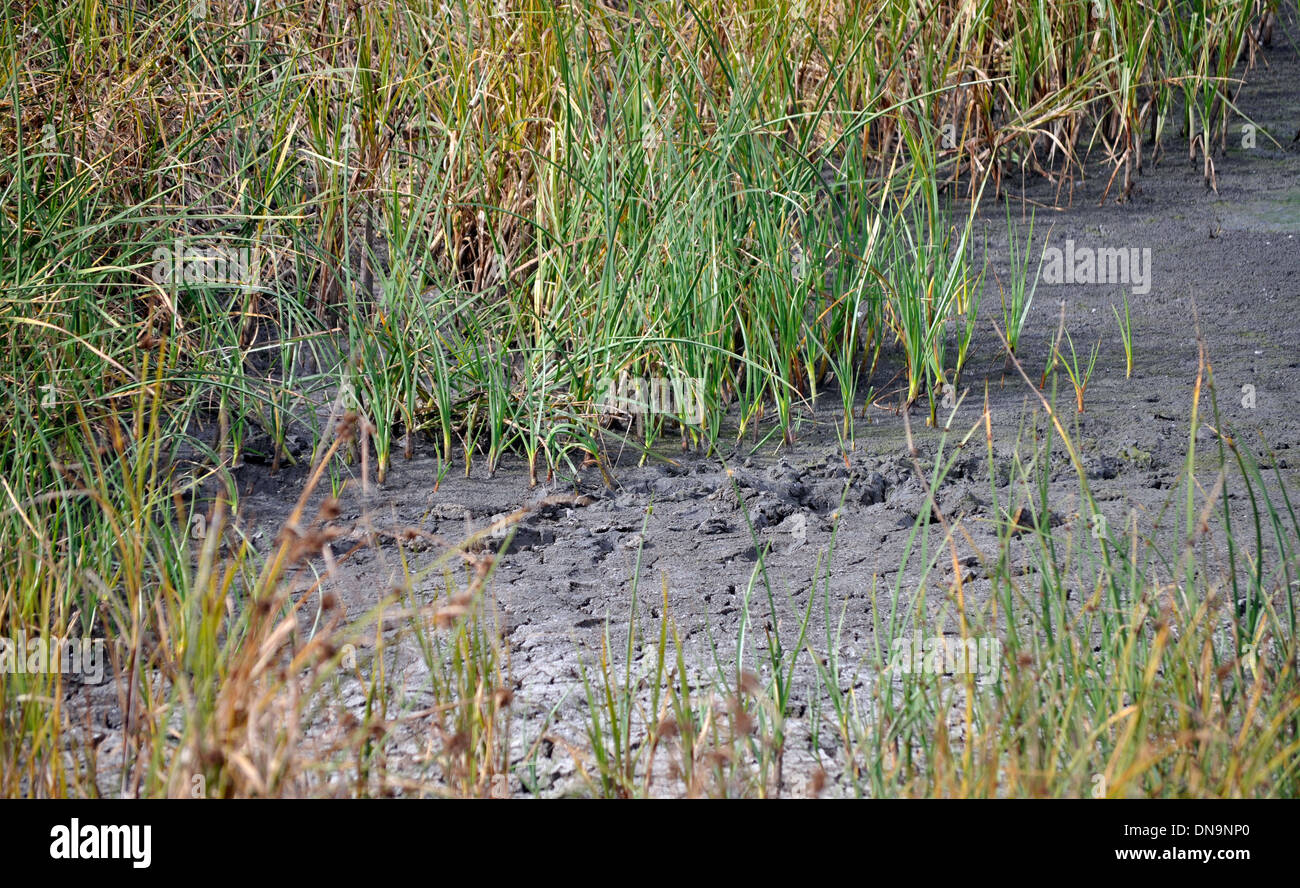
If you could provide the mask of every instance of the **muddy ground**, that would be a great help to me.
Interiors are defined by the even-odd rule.
[[[825,596],[834,621],[845,619],[837,644],[844,662],[855,662],[872,649],[874,620],[882,616],[925,493],[914,471],[897,405],[897,355],[886,355],[852,453],[846,457],[837,443],[838,397],[832,390],[801,422],[794,446],[747,440],[714,459],[669,450],[642,466],[632,457],[613,467],[613,489],[595,469],[530,490],[526,466],[511,460],[489,479],[479,464],[467,478],[459,466],[434,490],[437,467],[432,457],[396,458],[386,480],[363,498],[356,483],[344,498],[344,524],[363,517],[382,530],[412,527],[453,539],[554,494],[581,494],[589,504],[539,507],[517,525],[510,548],[498,560],[492,586],[515,687],[512,748],[516,762],[533,752],[534,787],[513,778],[511,792],[558,794],[584,791],[565,743],[587,746],[579,656],[591,665],[607,621],[616,646],[627,632],[638,559],[642,626],[656,634],[664,589],[691,667],[706,677],[729,670],[749,589],[751,632],[745,666],[762,676],[768,603],[757,569],[755,530],[776,599],[778,626],[791,639],[817,579],[810,634],[818,650],[827,646]],[[1130,201],[1099,206],[1111,169],[1101,164],[1063,188],[1040,179],[1015,196],[1014,217],[1037,205],[1037,243],[1050,228],[1052,244],[1151,249],[1151,289],[1141,295],[1122,285],[1040,284],[1020,352],[1025,368],[1037,380],[1045,365],[1064,303],[1066,327],[1081,350],[1102,343],[1082,415],[1062,374],[1056,402],[1084,456],[1093,490],[1111,522],[1124,522],[1134,509],[1144,534],[1179,521],[1177,480],[1185,461],[1200,325],[1225,419],[1258,452],[1270,447],[1288,484],[1300,475],[1300,147],[1299,65],[1292,41],[1300,32],[1293,22],[1245,87],[1239,107],[1260,127],[1253,149],[1241,147],[1241,121],[1233,123],[1226,156],[1216,156],[1217,193],[1206,188],[1173,119],[1160,163],[1142,171]],[[936,497],[945,515],[965,526],[959,543],[969,600],[977,611],[989,602],[979,555],[995,552],[990,473],[1004,508],[1020,494],[1006,483],[1033,454],[1026,436],[1045,425],[1034,391],[1008,366],[987,320],[1000,319],[997,282],[1008,276],[1004,204],[988,201],[979,226],[991,249],[981,327],[961,382],[964,399],[951,422],[950,447],[978,422],[987,395],[995,443],[991,472],[982,427],[971,439]],[[239,470],[242,521],[268,547],[300,492],[304,473],[249,463]],[[389,539],[342,562],[325,585],[353,615],[364,614],[404,575],[397,544]],[[835,775],[834,747],[825,731],[820,750],[811,743],[812,670],[800,671],[783,790],[799,795],[817,766]],[[410,641],[399,644],[388,667],[395,711],[428,706],[424,665]],[[1078,478],[1057,446],[1049,481],[1052,520],[1064,534],[1080,528]],[[391,774],[423,774],[429,727],[416,721],[396,740],[386,763]],[[442,575],[426,571],[437,550],[407,546],[418,601],[440,595]],[[1125,355],[1112,308],[1128,290],[1136,352],[1132,378],[1125,378]],[[923,467],[931,466],[941,437],[920,408],[910,417]],[[936,630],[956,632],[954,609],[936,591],[928,605]],[[101,758],[111,758],[120,718],[107,698]],[[359,714],[365,695],[354,680],[344,686],[340,704]],[[914,556],[900,587],[910,595],[919,576],[920,560]],[[940,591],[952,579],[950,570],[940,558],[930,583]],[[1216,465],[1206,460],[1200,466],[1210,485]],[[1232,489],[1229,502],[1244,508],[1241,490]],[[373,667],[363,645],[361,670]],[[713,664],[715,642],[725,668]]]

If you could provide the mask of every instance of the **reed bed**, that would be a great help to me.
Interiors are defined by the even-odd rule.
[[[302,527],[268,554],[241,538],[232,469],[250,458],[309,465],[337,487],[341,458],[355,451],[382,478],[396,455],[431,446],[447,472],[520,455],[540,478],[669,435],[691,448],[773,428],[789,442],[817,397],[839,399],[844,447],[852,448],[862,405],[882,396],[937,419],[938,401],[958,383],[977,321],[983,264],[969,235],[977,205],[1023,174],[1055,178],[1064,196],[1088,159],[1101,160],[1119,201],[1172,124],[1210,183],[1240,77],[1270,31],[1273,3],[1218,0],[822,3],[544,2],[5,2],[0,20],[0,213],[0,387],[9,406],[0,423],[0,624],[7,634],[106,636],[116,653],[130,762],[118,792],[178,794],[198,775],[214,794],[313,792],[295,732],[341,657],[326,601],[311,634],[282,658],[301,606],[284,592],[288,567],[305,556]],[[458,636],[426,646],[443,676],[447,744],[438,777],[445,792],[480,793],[507,769],[497,744],[508,704],[488,632],[448,618]],[[0,675],[6,723],[0,743],[0,786],[5,794],[101,793],[86,755],[72,755],[60,684]],[[618,377],[700,381],[702,414],[633,416],[601,406],[604,386]],[[343,732],[355,792],[375,792],[374,723]],[[480,612],[485,564],[446,581],[459,613]],[[881,355],[906,367],[903,391],[876,391]],[[197,492],[216,486],[226,502],[213,513],[194,505]],[[1012,315],[1027,307],[1033,284],[1013,281]],[[628,769],[597,784],[626,792]],[[1020,253],[1022,278],[1032,266],[1031,243]]]

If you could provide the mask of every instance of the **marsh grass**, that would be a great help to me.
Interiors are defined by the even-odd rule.
[[[1008,240],[1009,266],[1008,278],[1005,283],[999,282],[999,290],[1002,306],[1002,325],[1006,333],[1008,359],[1015,355],[1028,318],[1041,274],[1043,250],[1039,250],[1039,260],[1036,266],[1032,266],[1033,248],[1034,215],[1030,213],[1023,247],[1019,242],[1012,223],[1011,208],[1009,203],[1006,209]]]
[[[120,691],[119,782],[101,787],[95,727],[74,724],[61,676],[0,674],[6,726],[0,741],[0,787],[6,795],[187,793],[252,795],[321,792],[321,770],[343,773],[353,794],[387,793],[386,685],[372,672],[363,717],[308,755],[303,732],[353,637],[322,599],[302,630],[311,597],[286,590],[335,530],[298,524],[269,550],[245,535],[232,470],[248,462],[308,464],[314,487],[341,498],[356,474],[366,486],[425,435],[444,475],[522,453],[535,480],[672,433],[687,446],[714,449],[730,415],[743,435],[792,437],[803,414],[828,390],[841,398],[845,450],[854,447],[854,414],[883,350],[902,349],[908,405],[956,387],[978,315],[968,238],[977,198],[1019,171],[1073,180],[1090,150],[1101,150],[1127,188],[1141,161],[1144,129],[1158,137],[1176,107],[1212,182],[1211,145],[1224,139],[1241,60],[1253,61],[1258,3],[1111,3],[890,3],[863,12],[834,3],[716,5],[456,2],[118,3],[81,2],[3,6],[0,150],[0,385],[9,408],[0,422],[0,622],[3,633],[104,638]],[[509,689],[477,565],[443,582],[462,618],[425,637],[438,699],[437,770],[419,790],[478,795],[504,775]],[[1174,687],[1147,680],[1187,707],[1191,688],[1219,688],[1223,709],[1178,716],[1208,738],[1163,759],[1197,767],[1235,761],[1234,784],[1197,783],[1196,791],[1284,791],[1295,778],[1271,753],[1293,749],[1291,697],[1261,698],[1239,670],[1214,681],[1186,647],[1137,637],[1112,651],[1125,675],[1173,649],[1181,664]],[[789,683],[757,688],[733,669],[715,700],[688,682],[680,657],[665,711],[675,712],[678,771],[719,791],[756,786],[731,764],[758,754],[763,792],[779,786]],[[877,711],[835,691],[841,736],[927,765],[871,765],[871,791],[948,787],[928,702],[897,710],[885,738],[855,721]],[[693,426],[650,416],[630,430],[593,407],[600,380],[623,374],[704,379],[705,420]],[[1015,685],[1025,709],[995,711],[1007,731],[1053,727],[1059,747],[1118,725],[1128,732],[1119,782],[1154,792],[1169,789],[1143,776],[1133,712],[1165,732],[1171,719],[1141,698],[1104,728],[1073,710],[1059,722],[1033,708],[1035,682]],[[1252,578],[1232,575],[1248,594],[1254,671],[1290,694],[1292,677],[1262,556]],[[625,713],[623,731],[598,779],[605,792],[631,792]],[[1292,513],[1262,498],[1255,525],[1284,540]],[[1225,740],[1251,693],[1269,730]],[[248,250],[248,279],[223,279],[212,260]],[[1214,664],[1234,662],[1203,622],[1192,624]],[[1154,590],[1168,580],[1145,569],[1105,581]],[[1020,333],[1033,291],[1014,295],[1006,326]],[[772,641],[774,677],[806,649]],[[1090,752],[1043,785],[1073,787]],[[1045,761],[1050,751],[1023,733],[1014,742]],[[1240,473],[1255,465],[1232,443]]]
[[[1124,311],[1122,317],[1116,306],[1112,305],[1112,309],[1119,327],[1122,345],[1125,354],[1126,368],[1126,379],[1132,376],[1134,353],[1134,345],[1132,325],[1127,295],[1125,292],[1123,301]]]
[[[1100,353],[1101,339],[1088,351],[1086,360],[1081,362],[1071,336],[1067,330],[1063,332],[1070,352],[1068,359],[1061,350],[1059,340],[1057,341],[1056,364],[1064,369],[1074,390],[1076,403],[1076,412],[1084,413],[1084,398]]]
[[[17,113],[4,133],[4,206],[22,237],[5,240],[11,335],[50,354],[81,342],[79,378],[130,365],[137,340],[165,335],[177,345],[189,403],[171,413],[180,430],[224,391],[239,456],[248,432],[268,435],[273,467],[292,457],[283,445],[294,427],[312,428],[320,384],[349,377],[370,423],[380,475],[425,432],[443,459],[496,465],[507,451],[525,454],[536,476],[599,455],[602,426],[590,403],[599,380],[625,373],[706,379],[706,421],[696,429],[644,423],[640,445],[669,430],[691,445],[713,446],[728,410],[739,410],[742,434],[771,409],[785,439],[833,376],[851,448],[854,401],[882,346],[901,346],[909,369],[906,403],[957,382],[971,336],[959,332],[956,359],[945,354],[949,321],[975,325],[967,278],[950,276],[967,231],[943,229],[939,195],[973,201],[1018,168],[1068,179],[1096,146],[1121,170],[1140,165],[1143,127],[1158,135],[1178,90],[1190,149],[1206,156],[1214,134],[1222,145],[1239,60],[1254,61],[1257,37],[1250,25],[1269,4],[1214,2],[1189,14],[1179,3],[932,4],[892,3],[865,13],[837,4],[689,6],[636,2],[623,12],[595,5],[389,2],[350,7],[292,2],[252,13],[240,3],[125,5],[6,6],[0,52],[12,60],[4,92]],[[234,291],[218,282],[149,280],[158,248],[209,252],[218,244],[258,253],[249,284]],[[87,401],[102,393],[69,387],[65,367],[13,367],[6,373]],[[1014,292],[1006,324],[1016,345],[1030,295]],[[117,76],[125,58],[137,73],[127,82]]]

